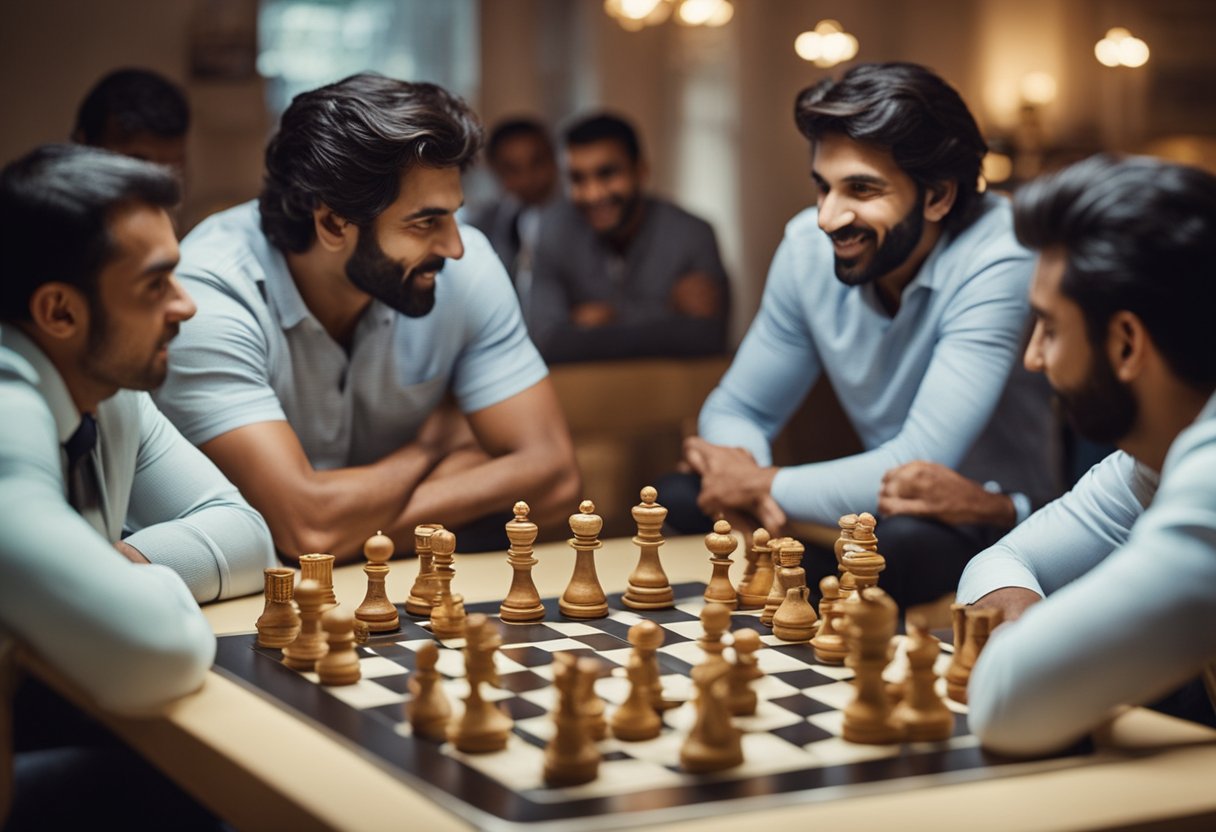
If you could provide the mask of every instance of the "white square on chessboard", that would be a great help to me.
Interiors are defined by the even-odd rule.
[[[470,687],[466,678],[454,678],[443,680],[443,688],[449,699],[462,701],[469,696]],[[483,684],[481,688],[481,695],[484,701],[497,702],[513,698],[516,694],[487,684]]]
[[[899,756],[902,751],[901,744],[864,744],[847,742],[838,735],[830,738],[813,742],[804,746],[804,751],[811,756],[814,763],[821,767],[851,764]]]
[[[530,643],[526,645],[508,645],[512,648],[524,646],[535,647],[552,653],[557,652],[573,650],[585,650],[589,649],[587,645],[572,638],[562,638]]]
[[[361,710],[402,703],[406,700],[405,695],[398,693],[367,679],[361,679],[352,685],[326,687],[325,690],[338,699],[350,706]]]
[[[855,675],[852,669],[841,665],[830,665],[819,663],[815,663],[811,668],[817,673],[825,677],[841,681],[851,680]]]
[[[399,664],[389,659],[379,656],[360,658],[359,666],[362,679],[370,679],[404,675],[405,669]]]
[[[539,689],[518,692],[517,696],[542,708],[550,714],[557,705],[557,695],[553,686],[547,686]]]
[[[701,612],[705,605],[703,597],[678,599],[675,605],[675,609],[695,617],[699,627],[699,619]],[[669,627],[672,625],[664,625]]]
[[[501,751],[484,754],[464,754],[448,743],[443,746],[443,751],[471,768],[480,771],[515,792],[543,788],[544,751],[513,735],[508,740],[507,747]]]
[[[732,779],[762,776],[803,769],[807,767],[806,755],[801,748],[775,735],[767,733],[745,733],[742,738],[744,762],[741,766],[720,773],[718,777]]]
[[[679,750],[684,739],[682,735],[665,730],[658,738],[636,742],[621,743],[620,747],[625,750],[635,759],[648,761],[659,766],[666,766],[679,767]],[[635,790],[643,785],[635,783]]]
[[[550,621],[552,622],[544,622],[546,627],[569,637],[577,636],[598,635],[602,634],[603,630],[584,623],[576,622]]]
[[[838,710],[843,710],[848,704],[852,702],[855,694],[855,688],[850,682],[838,681],[827,685],[821,685],[801,690],[803,694]]]
[[[595,680],[595,693],[602,699],[610,703],[618,705],[622,703],[627,699],[631,686],[627,678],[612,676]]]
[[[777,673],[795,671],[807,669],[809,662],[813,661],[813,654],[809,653],[809,646],[807,659],[803,660],[777,651],[760,649],[755,654],[760,669],[766,673]]]
[[[597,651],[597,657],[618,666],[613,670],[623,672],[627,666],[629,659],[633,652],[633,648],[627,646],[626,648]]]
[[[613,612],[609,617],[610,620],[631,626],[643,620],[644,617],[635,612],[626,610]]]
[[[695,666],[705,660],[706,653],[696,641],[687,641],[660,647],[659,651]]]
[[[546,742],[552,739],[555,733],[555,723],[552,715],[545,715],[525,719],[515,720],[514,728]]]
[[[802,722],[802,717],[784,708],[766,701],[762,701],[758,703],[755,715],[734,716],[734,724],[746,732],[766,732]]]
[[[782,680],[769,676],[764,676],[752,682],[751,687],[757,694],[760,700],[767,700],[795,694],[799,689]]]
[[[668,630],[686,638],[693,639],[693,643],[704,634],[704,630],[699,619],[695,620],[671,622],[663,625],[664,629]]]

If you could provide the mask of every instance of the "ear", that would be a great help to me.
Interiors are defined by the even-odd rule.
[[[1124,383],[1128,383],[1136,379],[1143,372],[1152,347],[1148,332],[1140,318],[1130,311],[1122,310],[1113,314],[1108,325],[1107,340],[1108,358],[1117,378]]]
[[[314,211],[314,228],[318,242],[326,250],[332,252],[341,252],[356,242],[358,229],[354,224],[341,217],[322,202]]]
[[[82,292],[74,286],[58,281],[53,281],[40,285],[31,296],[29,308],[34,329],[56,340],[67,341],[87,331],[88,325],[88,304]]]
[[[927,221],[934,222],[941,222],[950,211],[954,204],[957,194],[957,180],[951,179],[930,185],[925,194],[924,216]]]

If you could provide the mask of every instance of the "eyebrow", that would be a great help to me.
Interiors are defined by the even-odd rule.
[[[1048,311],[1037,305],[1032,302],[1031,301],[1030,306],[1032,312],[1037,318],[1044,319],[1051,319],[1052,315]]]
[[[449,215],[455,212],[448,209],[439,207],[425,207],[404,217],[401,222],[409,222],[420,219],[431,217],[441,217]],[[464,201],[462,200],[459,207],[463,207]]]
[[[878,176],[867,174],[852,174],[845,177],[841,180],[843,184],[866,184],[884,188],[889,186],[889,182],[883,178]],[[821,187],[831,187],[820,174],[812,169],[811,175],[816,184]]]
[[[151,262],[141,270],[140,277],[155,277],[166,272],[170,272],[176,269],[180,262],[180,258],[165,258]]]

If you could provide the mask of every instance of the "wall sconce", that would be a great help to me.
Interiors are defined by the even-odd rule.
[[[604,0],[604,11],[627,31],[638,31],[649,26],[659,25],[674,15],[676,22],[682,25],[716,27],[724,25],[733,18],[734,8],[730,0]]]
[[[799,57],[820,67],[827,68],[852,59],[858,53],[859,43],[856,37],[844,31],[839,22],[830,19],[820,21],[813,30],[801,33],[795,40],[794,48]]]
[[[1124,66],[1133,68],[1142,66],[1149,60],[1150,49],[1144,41],[1131,35],[1128,29],[1120,27],[1108,29],[1104,38],[1095,44],[1094,50],[1097,60],[1105,66],[1109,67]]]

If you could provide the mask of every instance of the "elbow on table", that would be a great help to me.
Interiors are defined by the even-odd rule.
[[[201,688],[215,656],[215,640],[204,622],[185,631],[170,629],[170,633],[161,630],[146,642],[133,647],[109,666],[107,672],[90,686],[92,695],[99,706],[107,711],[130,716],[147,716],[156,714],[176,700]]]

